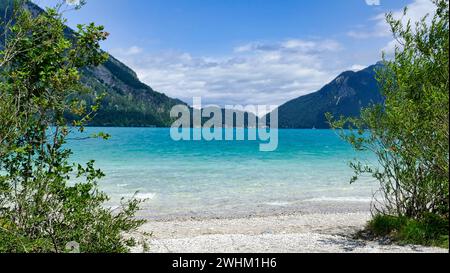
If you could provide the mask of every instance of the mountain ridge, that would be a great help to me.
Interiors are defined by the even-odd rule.
[[[140,81],[138,77],[134,71],[126,65],[108,53],[109,58],[106,62],[96,67],[88,67],[83,69],[81,75],[81,80],[84,85],[92,89],[94,93],[98,94],[106,92],[108,94],[102,102],[100,109],[94,118],[88,125],[91,126],[116,126],[120,127],[124,126],[135,127],[163,127],[170,126],[173,120],[170,116],[170,111],[173,106],[186,103],[178,99],[171,98],[164,94],[156,91],[146,84]],[[10,18],[11,14],[7,12],[7,7],[11,7],[12,0],[6,0],[7,2],[3,2],[0,6],[0,16],[6,23]],[[25,6],[34,16],[45,12],[41,7],[30,1],[26,1]],[[74,36],[74,32],[71,28],[67,27],[65,31],[68,37]],[[82,97],[89,103],[93,103],[93,96]],[[69,120],[77,118],[69,115],[67,117]],[[0,38],[0,43],[4,42],[4,38]],[[0,24],[0,33],[3,27]]]
[[[82,70],[81,77],[82,82],[97,94],[105,92],[109,95],[103,100],[99,111],[89,126],[134,127],[169,127],[175,119],[170,117],[170,111],[173,106],[181,104],[188,106],[192,110],[186,103],[178,99],[171,98],[162,93],[156,91],[146,84],[140,81],[136,73],[129,67],[108,53],[109,57],[107,61],[98,67],[88,67]],[[312,128],[327,129],[329,126],[324,115],[329,112],[336,116],[359,116],[361,108],[371,104],[383,102],[375,76],[375,70],[383,65],[378,63],[356,72],[352,71],[346,71],[342,73],[332,81],[316,92],[289,101],[278,108],[279,128],[295,128],[308,129]],[[41,7],[29,1],[26,4],[28,9],[35,15],[45,12]],[[4,15],[4,9],[5,1],[0,4],[0,17]],[[74,36],[73,30],[67,27],[66,32],[67,36]],[[93,96],[82,97],[89,103],[93,103]],[[246,113],[246,119],[252,117],[252,113]],[[68,115],[69,120],[77,118]],[[1,42],[4,37],[0,37]]]
[[[300,97],[287,102],[278,108],[279,128],[290,128],[309,129],[313,128],[322,129],[329,129],[329,125],[324,114],[330,113],[337,117],[342,116],[359,116],[362,108],[366,107],[372,104],[384,103],[376,77],[376,70],[383,66],[381,62],[377,63],[359,71],[346,71],[342,73],[329,83],[317,91]]]

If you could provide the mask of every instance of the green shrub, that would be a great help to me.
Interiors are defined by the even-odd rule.
[[[400,243],[405,244],[414,244],[428,246],[433,246],[445,248],[449,248],[449,223],[447,218],[434,214],[429,213],[424,215],[421,219],[410,219],[403,217],[384,215],[376,215],[369,223],[367,229],[376,236],[387,236]]]
[[[423,218],[419,220],[408,220],[406,225],[400,230],[399,239],[406,243],[415,244],[419,244],[432,246],[436,246],[448,248],[449,224],[448,220],[438,215],[433,214],[425,214]]]
[[[81,85],[80,72],[81,68],[100,65],[108,56],[100,48],[100,42],[106,39],[108,35],[101,26],[93,24],[78,26],[78,30],[73,33],[73,40],[67,37],[65,21],[57,8],[33,15],[27,8],[28,0],[14,0],[13,22],[5,28],[8,32],[4,47],[0,52],[0,252],[18,253],[58,253],[79,251],[85,253],[108,253],[127,252],[132,241],[126,239],[124,235],[137,229],[144,222],[134,217],[142,200],[132,199],[124,202],[115,210],[104,207],[109,197],[99,190],[97,181],[104,176],[101,170],[95,168],[93,160],[84,165],[72,163],[72,151],[67,149],[65,145],[71,130],[84,131],[84,126],[97,112],[102,96],[95,94],[95,105],[87,106],[85,101],[73,98],[78,95],[95,93]],[[64,113],[71,113],[81,118],[69,126]],[[109,138],[106,134],[99,133],[98,138]]]
[[[449,213],[449,72],[449,0],[433,0],[435,7],[435,14],[424,18],[416,24],[398,18],[388,13],[387,21],[391,27],[393,36],[402,44],[396,48],[394,58],[384,58],[383,65],[377,72],[377,77],[384,100],[384,105],[374,105],[362,110],[361,116],[356,118],[346,117],[336,120],[329,113],[328,118],[333,128],[337,128],[341,137],[348,142],[358,151],[366,151],[375,155],[376,161],[355,160],[351,165],[355,172],[355,177],[350,181],[354,182],[361,176],[369,175],[376,179],[380,185],[373,209],[382,214],[402,216],[420,220],[428,212],[448,217]]]
[[[379,214],[381,215],[376,215],[373,220],[369,222],[368,228],[377,235],[380,236],[385,236],[390,234],[393,232],[398,232],[401,228],[401,227],[405,225],[407,219],[403,217],[399,217],[386,215],[383,215]]]
[[[449,224],[448,219],[445,218],[435,214],[427,213],[429,214],[425,214],[425,215],[421,222],[426,231],[427,234],[438,234],[436,235],[443,234],[447,234],[448,236],[449,230]],[[432,238],[435,239],[437,238]]]

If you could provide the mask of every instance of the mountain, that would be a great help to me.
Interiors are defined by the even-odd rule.
[[[348,117],[359,116],[361,109],[372,104],[382,103],[383,101],[376,78],[376,69],[383,66],[379,63],[357,72],[348,71],[341,74],[331,82],[318,91],[295,99],[288,102],[278,108],[279,122],[279,128],[296,128],[309,129],[313,128],[322,129],[330,128],[325,117],[326,112],[332,113],[336,118],[342,115]]]
[[[139,80],[135,72],[117,59],[110,55],[108,59],[103,65],[82,69],[82,82],[98,94],[106,92],[107,94],[96,117],[89,125],[94,126],[128,126],[132,127],[149,126],[163,127],[170,126],[173,121],[170,117],[170,110],[175,105],[186,104],[179,100],[171,98],[154,90]],[[343,73],[330,83],[317,92],[290,101],[279,107],[279,128],[329,128],[325,118],[325,113],[330,112],[336,116],[358,116],[361,108],[373,103],[379,103],[383,101],[375,77],[375,69],[381,65],[378,64],[357,72],[348,71]],[[0,0],[0,33],[2,33],[2,23],[9,19],[5,7],[13,0]],[[35,15],[44,12],[40,7],[28,1],[26,7]],[[65,32],[69,37],[73,36],[73,31],[68,27]],[[87,103],[92,102],[93,97],[85,97]],[[252,114],[246,114],[245,119],[253,118]],[[0,49],[4,37],[0,34]]]
[[[98,94],[106,92],[108,94],[103,101],[100,110],[95,118],[89,125],[94,126],[154,126],[158,127],[169,126],[172,122],[170,115],[171,108],[176,104],[186,104],[179,100],[171,98],[154,90],[139,80],[135,72],[117,59],[110,55],[108,60],[104,64],[97,67],[90,67],[83,70],[81,79],[84,84],[89,87]],[[1,0],[0,9],[0,17],[4,23],[9,19],[5,7],[13,0]],[[34,14],[38,14],[44,12],[40,7],[28,1],[25,6]],[[66,32],[69,37],[74,32],[68,27]],[[92,102],[93,97],[86,97],[86,102]],[[2,33],[2,24],[0,24],[0,33]],[[2,38],[0,38],[0,43],[3,44]],[[67,116],[69,119],[74,117]]]

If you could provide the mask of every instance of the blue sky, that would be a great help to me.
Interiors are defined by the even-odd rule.
[[[263,104],[278,105],[286,101],[317,90],[344,70],[356,70],[381,60],[381,50],[391,53],[394,45],[382,15],[389,11],[397,13],[407,4],[410,8],[410,20],[416,20],[434,8],[428,0],[245,0],[89,0],[87,5],[80,10],[65,13],[70,26],[93,21],[104,26],[111,35],[108,41],[103,44],[104,48],[136,71],[140,79],[157,90],[190,103],[193,96],[201,96],[204,102],[221,105],[232,104]],[[34,0],[42,6],[51,5],[55,0]]]

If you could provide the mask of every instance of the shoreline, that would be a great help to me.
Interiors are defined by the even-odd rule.
[[[170,218],[155,220],[150,220],[136,232],[130,235],[140,243],[132,248],[132,252],[137,253],[276,253],[417,253],[448,253],[447,249],[417,246],[399,246],[380,241],[366,241],[359,239],[355,239],[355,234],[364,228],[371,215],[369,211],[328,211],[322,207],[322,211],[309,211],[285,212],[271,215],[267,214],[229,217],[210,217]],[[143,247],[145,241],[146,248]]]
[[[274,205],[262,204],[251,208],[247,208],[238,207],[219,210],[214,209],[198,211],[163,213],[154,211],[149,207],[142,209],[138,215],[139,218],[145,219],[151,222],[164,222],[181,221],[196,220],[200,221],[217,220],[223,220],[244,219],[264,217],[297,215],[320,214],[326,215],[326,214],[366,213],[370,214],[370,202],[362,201],[306,201],[302,201],[294,202],[289,205]]]

